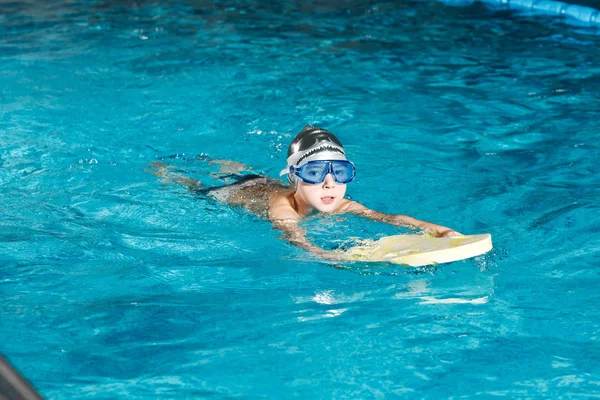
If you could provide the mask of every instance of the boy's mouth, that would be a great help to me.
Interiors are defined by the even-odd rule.
[[[321,201],[325,204],[332,204],[335,199],[335,197],[329,196],[323,196],[325,197],[321,197]]]

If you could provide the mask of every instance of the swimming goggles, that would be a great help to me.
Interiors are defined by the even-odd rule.
[[[354,178],[356,173],[356,169],[353,163],[344,160],[334,161],[320,161],[310,161],[298,168],[290,165],[289,173],[297,176],[306,183],[313,184],[319,184],[323,182],[328,174],[331,173],[335,181],[340,184],[345,184],[351,182]]]

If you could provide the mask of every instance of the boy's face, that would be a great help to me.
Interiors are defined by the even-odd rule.
[[[321,212],[333,212],[343,199],[346,191],[346,184],[336,183],[331,174],[327,174],[326,178],[322,183],[316,184],[311,184],[301,181],[298,182],[296,193],[296,197],[307,205]]]

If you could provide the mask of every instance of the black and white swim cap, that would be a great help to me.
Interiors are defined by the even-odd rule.
[[[289,145],[287,163],[286,169],[281,171],[280,176],[288,173],[288,179],[291,184],[295,186],[299,178],[294,175],[289,173],[292,166],[298,168],[310,161],[321,160],[347,160],[344,149],[339,139],[327,130],[310,125],[306,125],[296,136]]]

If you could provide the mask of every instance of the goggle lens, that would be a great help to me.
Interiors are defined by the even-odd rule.
[[[355,167],[350,161],[311,161],[297,169],[290,167],[290,172],[297,176],[305,182],[311,184],[318,184],[324,181],[328,173],[331,173],[334,179],[337,183],[344,184],[351,182],[354,179],[356,171]]]

